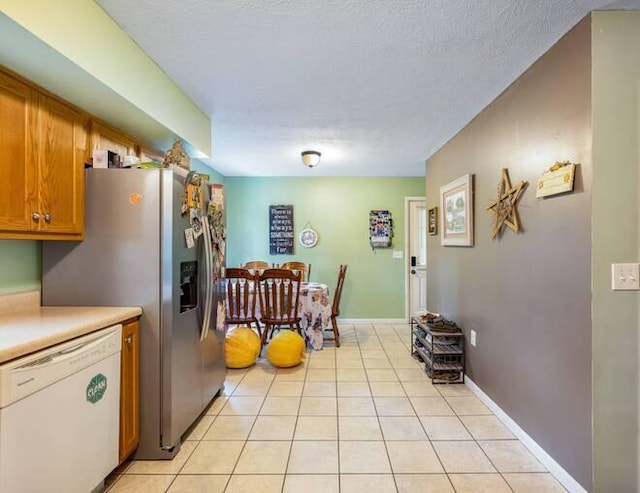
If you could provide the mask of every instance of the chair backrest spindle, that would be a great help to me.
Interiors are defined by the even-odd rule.
[[[347,269],[347,265],[340,265],[339,270],[338,278],[336,288],[334,294],[332,306],[332,316],[336,317],[340,315],[340,303],[343,287]]]
[[[226,295],[227,312],[225,320],[227,324],[245,324],[256,323],[258,330],[260,330],[256,316],[256,296],[254,292],[257,281],[257,277],[246,269],[240,268],[227,268],[225,271]]]
[[[259,278],[260,303],[263,319],[280,320],[292,320],[297,318],[301,275],[293,271],[282,269],[266,269]]]

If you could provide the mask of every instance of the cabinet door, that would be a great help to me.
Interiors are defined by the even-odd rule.
[[[121,160],[126,156],[131,155],[138,156],[138,145],[135,140],[131,137],[98,121],[92,122],[91,139],[91,149],[106,149],[119,155]]]
[[[139,439],[139,322],[136,320],[123,324],[122,339],[121,368],[121,386],[120,419],[119,462],[123,461],[137,446]]]
[[[0,231],[4,233],[21,232],[37,229],[38,225],[32,220],[31,213],[38,213],[37,172],[34,159],[35,115],[31,103],[35,96],[30,87],[8,75],[0,73]]]
[[[81,235],[84,229],[84,163],[87,157],[87,130],[89,122],[88,116],[69,106],[51,98],[41,95],[39,107],[39,141],[38,152],[40,195],[40,230],[47,233]]]

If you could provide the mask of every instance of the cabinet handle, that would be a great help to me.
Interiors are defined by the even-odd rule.
[[[44,218],[45,222],[50,223],[52,219],[52,217],[50,213],[45,213]]]
[[[31,214],[33,215],[31,216],[34,222],[39,222],[40,218],[40,214],[35,212]]]
[[[126,343],[130,345],[132,342],[132,336],[128,336],[125,340]]]

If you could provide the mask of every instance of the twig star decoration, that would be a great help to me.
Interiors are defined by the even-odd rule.
[[[520,226],[517,209],[517,202],[527,186],[527,182],[521,180],[516,186],[512,187],[507,169],[503,167],[498,185],[496,200],[486,207],[487,211],[493,214],[493,219],[492,238],[494,238],[504,230],[505,225],[512,229],[515,233],[520,230]]]

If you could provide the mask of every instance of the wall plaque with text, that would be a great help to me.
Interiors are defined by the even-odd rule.
[[[289,255],[293,255],[294,239],[293,205],[273,205],[269,207],[270,255],[278,255],[282,254]]]

